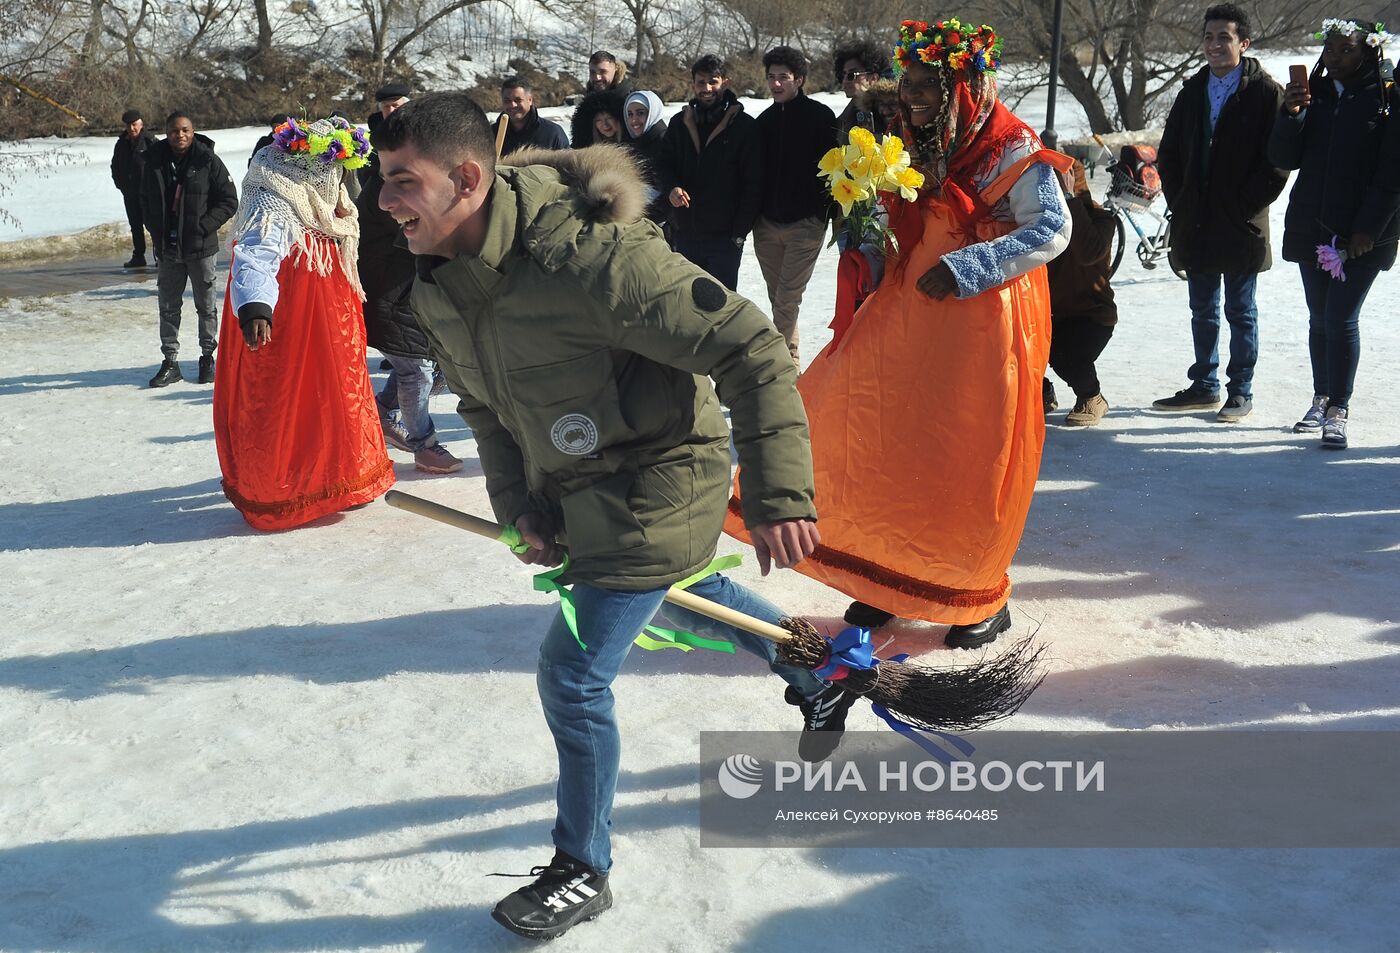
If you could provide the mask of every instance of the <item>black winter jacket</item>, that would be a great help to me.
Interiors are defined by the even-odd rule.
[[[146,226],[155,238],[155,252],[158,259],[166,257],[172,245],[178,258],[197,259],[215,255],[219,247],[218,229],[238,211],[237,191],[227,169],[215,153],[213,140],[197,133],[190,148],[182,159],[176,161],[166,140],[160,140],[149,149],[142,191],[142,207]]]
[[[493,135],[499,134],[500,124],[505,122],[507,126],[502,149],[502,156],[507,156],[527,146],[535,146],[547,149],[564,149],[569,148],[568,136],[559,124],[541,117],[537,109],[532,108],[526,118],[522,129],[518,131],[508,126],[509,120],[505,113],[501,114],[493,131]]]
[[[1207,97],[1209,66],[1187,80],[1168,117],[1158,153],[1158,166],[1167,203],[1172,213],[1172,266],[1188,270],[1250,274],[1266,271],[1272,265],[1267,211],[1287,183],[1287,174],[1270,163],[1265,149],[1282,101],[1282,88],[1267,75],[1255,58],[1245,57],[1239,87],[1224,103],[1211,137]]]
[[[623,145],[629,149],[637,159],[647,186],[658,193],[648,205],[647,216],[660,225],[669,221],[671,208],[666,191],[662,191],[659,167],[662,152],[666,147],[667,122],[661,119],[639,137],[633,139],[629,133],[624,133]]]
[[[837,145],[836,116],[829,107],[808,97],[800,91],[792,101],[770,104],[756,119],[763,155],[763,191],[761,214],[773,223],[786,224],[813,217],[826,218],[832,203],[826,185],[817,172],[817,164],[823,155]]]
[[[1388,91],[1389,117],[1379,116],[1379,86],[1372,80],[1338,94],[1332,80],[1315,77],[1311,83],[1312,106],[1295,117],[1281,112],[1269,144],[1269,159],[1282,168],[1299,170],[1286,210],[1283,255],[1286,261],[1315,263],[1317,245],[1330,243],[1335,235],[1342,246],[1355,231],[1370,235],[1376,243],[1372,252],[1355,261],[1388,270],[1396,260],[1400,223],[1400,97],[1394,86]]]
[[[149,149],[156,144],[157,140],[149,131],[143,128],[135,141],[130,140],[124,135],[117,138],[111,163],[111,173],[114,186],[124,193],[138,194],[141,188]]]
[[[375,175],[365,182],[356,203],[359,212],[360,234],[358,266],[361,283],[366,296],[364,314],[368,344],[385,354],[423,360],[431,357],[428,342],[409,304],[409,295],[416,272],[414,255],[401,243],[401,230],[391,215],[379,207],[379,198],[384,182],[382,177]]]
[[[678,237],[744,239],[752,229],[762,201],[762,152],[755,119],[746,113],[734,93],[726,90],[724,98],[710,110],[703,110],[694,99],[669,124],[659,162],[660,188],[665,195],[678,186],[690,194],[689,208],[672,208],[672,223]]]

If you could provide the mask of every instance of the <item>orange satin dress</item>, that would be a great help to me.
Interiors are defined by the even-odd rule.
[[[272,318],[272,342],[249,351],[226,292],[213,398],[214,432],[225,494],[252,527],[262,530],[284,530],[377,498],[394,483],[366,363],[365,329],[361,303],[340,267],[337,250],[330,248],[335,259],[328,275],[317,274],[290,254],[282,260],[278,276],[279,297]]]
[[[1008,233],[1015,225],[986,219],[965,236],[942,198],[921,196],[922,234],[891,266],[891,273],[856,313],[848,330],[821,352],[797,382],[809,416],[821,547],[796,570],[899,617],[948,624],[974,624],[996,613],[1010,597],[1008,569],[1020,541],[1038,474],[1044,438],[1042,387],[1050,346],[1049,293],[1044,266],[971,298],[936,301],[919,292],[914,283],[948,251]],[[724,527],[731,535],[749,541],[738,506],[738,480]],[[1002,176],[982,193],[989,206],[1013,184]]]

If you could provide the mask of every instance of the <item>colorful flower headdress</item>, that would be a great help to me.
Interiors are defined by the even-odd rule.
[[[931,24],[925,21],[905,20],[900,25],[898,42],[893,51],[896,74],[901,74],[911,65],[919,63],[936,68],[945,67],[954,71],[966,71],[970,73],[995,73],[1001,58],[1003,40],[986,23],[977,28],[954,17]]]
[[[289,116],[287,121],[275,128],[272,146],[291,157],[305,157],[307,162],[318,162],[328,165],[334,163],[351,170],[367,165],[372,148],[368,137],[364,131],[338,116],[303,124]]]
[[[1319,41],[1325,41],[1327,36],[1334,33],[1345,36],[1351,36],[1365,31],[1357,21],[1334,18],[1330,18],[1323,21],[1321,30],[1314,34],[1314,38]],[[1375,48],[1396,39],[1395,35],[1386,32],[1383,23],[1377,22],[1374,31],[1366,33],[1365,40],[1368,45]]]

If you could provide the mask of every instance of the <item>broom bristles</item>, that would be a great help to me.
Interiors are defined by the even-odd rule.
[[[1015,713],[1045,678],[1040,663],[1046,647],[1027,636],[996,656],[954,668],[932,668],[914,663],[883,661],[870,670],[851,670],[841,686],[887,708],[894,716],[918,729],[953,731],[977,729]],[[815,670],[827,661],[828,643],[806,620],[790,619],[782,623],[795,637],[779,647],[779,657],[785,662]]]

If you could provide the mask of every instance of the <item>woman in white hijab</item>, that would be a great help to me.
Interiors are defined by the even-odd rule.
[[[650,91],[639,91],[629,94],[624,105],[626,132],[623,144],[629,147],[638,158],[649,188],[648,217],[664,227],[668,221],[670,205],[657,187],[656,161],[658,152],[662,149],[667,125],[663,117],[663,105],[659,95]]]

